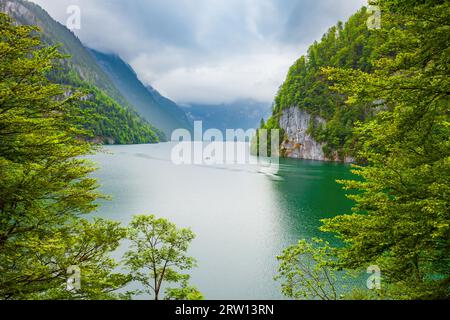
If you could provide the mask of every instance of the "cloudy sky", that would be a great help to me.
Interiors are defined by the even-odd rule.
[[[118,54],[134,68],[142,81],[153,86],[163,94],[180,103],[224,103],[239,99],[250,98],[265,102],[271,102],[289,67],[298,57],[305,53],[309,45],[339,20],[344,20],[366,3],[366,0],[128,0],[33,0],[49,12],[52,17],[64,24],[69,16],[66,11],[69,5],[78,5],[81,10],[81,30],[73,30],[87,46],[101,51]]]

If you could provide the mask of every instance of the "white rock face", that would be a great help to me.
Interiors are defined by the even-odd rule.
[[[316,142],[307,132],[311,121],[314,121],[318,124],[325,124],[326,122],[322,117],[314,117],[307,112],[296,107],[292,107],[283,111],[279,123],[280,128],[284,129],[287,136],[287,140],[283,141],[281,147],[286,157],[294,158],[326,161],[327,160],[335,160],[333,159],[327,159],[323,151],[324,144]]]
[[[13,1],[2,1],[2,3],[0,3],[1,9],[4,13],[9,14],[7,15],[18,17],[16,16],[22,17],[27,19],[31,19],[33,16],[29,10],[21,4]]]
[[[318,116],[313,116],[309,113],[296,107],[292,107],[283,111],[279,123],[280,128],[284,129],[287,137],[281,144],[281,150],[285,156],[291,158],[327,161],[341,161],[335,152],[332,158],[326,157],[323,151],[324,144],[316,142],[307,132],[310,126],[311,121],[314,121],[316,125],[326,125],[326,120]],[[356,161],[351,157],[345,157],[343,162],[350,163]]]

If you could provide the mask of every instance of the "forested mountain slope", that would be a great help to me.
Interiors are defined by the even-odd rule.
[[[52,45],[60,45],[59,51],[71,57],[62,63],[60,70],[53,71],[48,75],[52,81],[69,86],[68,92],[77,90],[85,93],[86,98],[80,107],[81,111],[79,119],[88,130],[92,131],[95,141],[106,143],[117,143],[121,144],[158,142],[164,138],[164,134],[139,115],[133,107],[114,85],[110,78],[97,63],[90,53],[73,33],[64,26],[51,18],[48,13],[37,5],[23,0],[0,0],[0,11],[5,12],[14,19],[17,23],[25,25],[36,25],[41,29],[43,42]]]
[[[190,129],[191,125],[186,115],[177,104],[169,99],[164,97],[156,90],[150,86],[146,86],[141,82],[133,69],[117,55],[102,53],[94,50],[90,50],[93,56],[102,69],[110,78],[116,87],[120,92],[135,108],[144,118],[153,123],[157,124],[159,129],[163,130],[166,136],[170,137],[172,131],[179,128],[186,128]]]
[[[347,96],[335,92],[330,89],[333,83],[323,75],[323,68],[330,67],[338,67],[371,72],[373,67],[372,62],[375,57],[374,48],[376,48],[378,39],[367,26],[367,13],[364,7],[345,23],[341,22],[329,29],[319,42],[315,42],[309,49],[307,55],[299,58],[289,70],[286,80],[280,88],[274,103],[273,114],[264,127],[268,129],[281,128],[284,135],[282,150],[286,156],[320,160],[350,160],[354,153],[355,142],[353,132],[355,122],[364,120],[370,116],[370,108],[366,105],[347,107],[346,102]]]

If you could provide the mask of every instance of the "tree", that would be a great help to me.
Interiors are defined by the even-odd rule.
[[[347,244],[338,253],[341,266],[352,270],[371,264],[381,267],[387,296],[400,299],[436,299],[449,297],[450,279],[449,259],[450,239],[450,177],[449,66],[450,5],[448,1],[429,1],[381,0],[376,3],[382,8],[384,28],[375,30],[384,41],[378,52],[381,58],[376,62],[374,72],[368,73],[361,70],[331,69],[326,70],[330,80],[336,81],[335,89],[349,95],[349,105],[363,104],[372,105],[377,114],[373,120],[360,124],[357,131],[360,148],[359,157],[366,160],[368,166],[356,166],[354,171],[362,179],[355,181],[343,181],[345,188],[358,191],[349,197],[356,203],[352,214],[339,216],[325,221],[322,230],[335,233]],[[373,101],[382,101],[375,105]]]
[[[184,292],[177,290],[168,290],[170,298],[181,295],[185,298],[188,294],[199,292],[187,286],[188,277],[179,271],[188,270],[195,266],[195,260],[186,255],[190,242],[194,239],[195,235],[190,229],[178,229],[176,225],[165,219],[158,219],[153,215],[139,215],[134,217],[129,226],[128,233],[128,237],[131,241],[130,250],[125,253],[125,264],[130,271],[134,281],[140,282],[144,288],[144,292],[153,296],[155,300],[159,300],[161,288],[164,282],[173,283],[178,283],[182,281]]]
[[[276,258],[280,261],[278,275],[274,278],[277,280],[282,280],[282,293],[287,297],[298,300],[303,299],[337,300],[339,296],[337,288],[337,284],[336,265],[334,259],[334,249],[327,243],[322,240],[317,239],[313,239],[311,243],[305,240],[300,240],[297,245],[291,246],[283,251],[282,255]]]
[[[40,263],[22,267],[27,275],[35,273],[36,268],[43,269],[39,273],[47,278],[41,288],[39,282],[31,286],[35,286],[34,293],[25,298],[30,299],[71,299],[105,300],[114,299],[126,299],[130,297],[128,293],[118,294],[116,290],[125,286],[132,278],[128,275],[113,272],[119,264],[108,254],[117,249],[126,234],[126,229],[121,227],[120,223],[96,218],[92,222],[82,219],[71,225],[71,229],[64,233],[51,234],[48,239],[37,239],[42,245],[37,248],[33,254]],[[73,274],[67,271],[74,268],[79,269],[79,281],[80,287],[69,290],[67,280]],[[25,264],[30,262],[29,256],[23,256],[16,255],[14,259],[16,264],[20,264],[22,257]],[[22,278],[11,278],[14,282]]]
[[[14,25],[8,16],[0,13],[0,213],[0,299],[27,299],[39,297],[103,298],[107,296],[114,297],[110,293],[128,281],[119,275],[113,274],[114,262],[109,259],[109,252],[116,248],[123,233],[116,224],[101,220],[90,222],[81,219],[81,215],[91,212],[97,207],[96,200],[101,196],[97,191],[97,182],[89,176],[95,169],[91,163],[81,157],[93,152],[95,148],[84,140],[89,134],[77,125],[78,104],[80,95],[65,87],[51,83],[46,75],[58,66],[63,57],[56,48],[43,45],[39,37],[38,28]],[[80,292],[68,293],[65,289],[68,266],[77,265],[84,279],[96,280],[84,285]]]
[[[185,277],[181,282],[181,284],[179,288],[167,288],[165,291],[165,300],[176,300],[180,301],[185,300],[204,300],[204,298],[200,291],[198,291],[198,289],[194,287],[189,285],[188,280],[189,280],[189,276],[185,276]]]
[[[260,127],[262,130],[265,126],[265,123],[264,118],[261,118],[260,123]]]

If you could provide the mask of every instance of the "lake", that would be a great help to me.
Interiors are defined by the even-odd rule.
[[[209,299],[283,299],[279,284],[273,280],[278,264],[276,258],[284,248],[303,238],[320,237],[333,240],[329,235],[319,232],[320,220],[343,213],[348,213],[352,202],[345,197],[345,193],[334,180],[352,178],[348,165],[315,161],[281,159],[278,174],[268,175],[260,172],[253,165],[226,165],[218,166],[196,165],[174,165],[170,158],[173,142],[153,145],[111,146],[105,148],[109,153],[99,153],[91,158],[100,166],[94,176],[98,179],[103,193],[112,196],[112,201],[105,201],[94,215],[128,223],[134,214],[152,214],[169,219],[180,227],[190,227],[196,235],[188,254],[198,259],[198,267],[191,272],[191,282]],[[119,256],[126,249],[122,247],[117,254]]]

